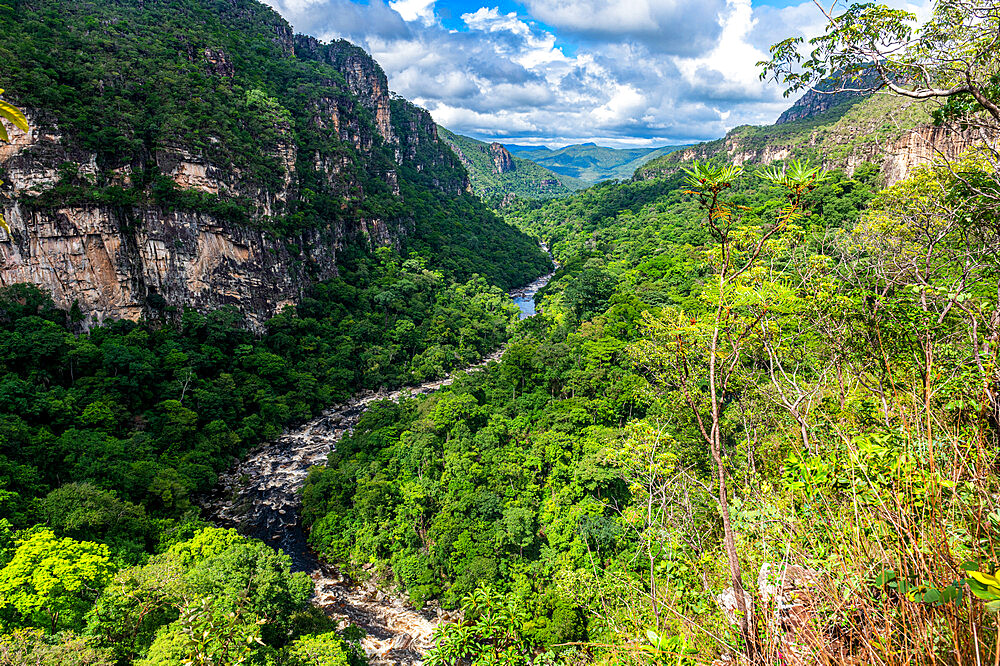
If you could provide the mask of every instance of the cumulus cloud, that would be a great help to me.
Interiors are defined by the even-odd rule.
[[[410,24],[395,10],[380,0],[374,0],[364,5],[348,0],[264,0],[287,19],[298,32],[326,39],[336,37],[353,38],[360,41],[362,36],[374,35],[385,38],[400,39],[405,38],[411,34]]]
[[[755,5],[746,0],[523,0],[527,13],[503,10],[490,4],[460,13],[445,26],[440,16],[453,16],[447,0],[267,0],[300,31],[324,39],[345,38],[367,49],[386,71],[393,90],[430,110],[436,121],[457,132],[489,140],[555,145],[593,140],[604,145],[662,145],[719,137],[736,124],[772,122],[789,103],[776,85],[760,81],[756,63],[766,57],[768,45],[790,35],[818,35],[825,22],[810,0],[782,8]],[[887,0],[925,16],[933,0]]]
[[[617,0],[525,0],[532,16],[564,33],[579,36],[595,42],[632,41],[641,43],[656,52],[678,55],[693,55],[709,47],[719,37],[721,29],[718,18],[725,5],[724,0],[631,0],[624,2]]]
[[[426,25],[433,24],[435,20],[434,7],[434,0],[396,0],[389,3],[390,8],[398,13],[404,21],[419,21]]]

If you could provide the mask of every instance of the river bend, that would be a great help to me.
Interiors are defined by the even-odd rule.
[[[396,596],[378,588],[371,583],[358,584],[341,575],[334,567],[321,563],[309,548],[300,517],[301,503],[300,491],[311,466],[326,463],[328,456],[342,436],[352,431],[367,408],[374,402],[430,393],[452,383],[453,377],[449,377],[390,392],[367,392],[326,410],[319,416],[253,451],[241,462],[221,476],[216,487],[201,503],[208,517],[219,526],[234,527],[243,534],[260,539],[291,556],[294,571],[307,571],[315,582],[314,603],[332,617],[352,623],[366,632],[362,645],[372,664],[418,664],[431,643],[433,629],[440,621],[452,619],[452,614],[434,607],[418,612]],[[510,294],[524,319],[535,314],[534,295],[552,279],[549,274]],[[475,371],[500,358],[504,352],[502,348],[463,372]]]

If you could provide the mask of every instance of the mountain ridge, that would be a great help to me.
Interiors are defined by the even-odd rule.
[[[873,163],[878,166],[885,184],[891,185],[905,179],[916,168],[941,156],[953,158],[975,144],[975,136],[951,133],[930,123],[932,103],[885,95],[862,97],[851,95],[838,99],[813,93],[804,95],[772,125],[760,126],[743,125],[732,129],[725,137],[696,145],[650,161],[635,172],[634,179],[645,180],[667,176],[695,160],[723,159],[736,165],[755,164],[765,165],[790,159],[805,159],[831,169],[841,168],[850,176],[860,164]]]
[[[403,253],[415,252],[460,279],[480,272],[508,288],[544,272],[546,260],[527,236],[508,227],[471,194],[467,171],[442,141],[428,112],[390,94],[384,72],[366,52],[351,43],[298,36],[274,10],[254,0],[156,0],[139,5],[113,0],[74,2],[55,0],[0,15],[0,31],[13,57],[0,67],[10,98],[26,110],[32,123],[29,134],[12,131],[13,143],[0,148],[0,166],[7,176],[1,203],[12,233],[0,232],[0,286],[29,281],[51,291],[62,308],[77,303],[90,319],[160,317],[190,306],[203,311],[234,305],[254,328],[297,300],[310,285],[338,275],[344,262],[386,246]],[[47,26],[46,30],[26,30],[27,24]]]
[[[598,145],[593,142],[565,146],[557,149],[543,147],[527,147],[512,145],[507,146],[515,156],[530,160],[561,175],[579,179],[588,184],[592,184],[606,180],[630,178],[636,169],[649,161],[687,146],[666,146],[652,148],[617,149]]]
[[[468,171],[472,188],[477,194],[485,199],[498,197],[502,199],[513,195],[521,198],[536,199],[564,196],[587,185],[574,179],[560,175],[532,161],[514,155],[500,142],[488,143],[454,133],[438,125],[439,135],[452,149]]]

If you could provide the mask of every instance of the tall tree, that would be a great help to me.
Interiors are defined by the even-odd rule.
[[[752,613],[742,582],[742,575],[731,518],[726,459],[724,455],[724,411],[736,394],[735,388],[749,348],[760,333],[761,322],[768,309],[767,300],[781,295],[762,277],[761,258],[781,252],[784,233],[804,217],[803,196],[825,177],[823,170],[794,161],[784,169],[773,168],[759,173],[763,179],[787,190],[788,200],[771,224],[757,226],[744,219],[746,211],[727,199],[727,194],[742,171],[738,166],[695,163],[685,179],[704,209],[706,225],[716,244],[707,252],[714,274],[704,290],[711,307],[702,319],[689,321],[675,313],[660,317],[646,316],[645,338],[634,347],[635,358],[661,386],[676,385],[692,413],[698,432],[709,449],[715,468],[717,500],[723,527],[723,540],[743,643],[749,659],[756,658],[756,637]]]

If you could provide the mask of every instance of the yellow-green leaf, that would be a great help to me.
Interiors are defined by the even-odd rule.
[[[970,576],[984,585],[992,587],[1000,587],[1000,581],[997,577],[977,571],[969,571]]]
[[[21,111],[12,105],[0,99],[0,116],[8,120],[24,132],[28,133],[29,127],[27,120]]]

